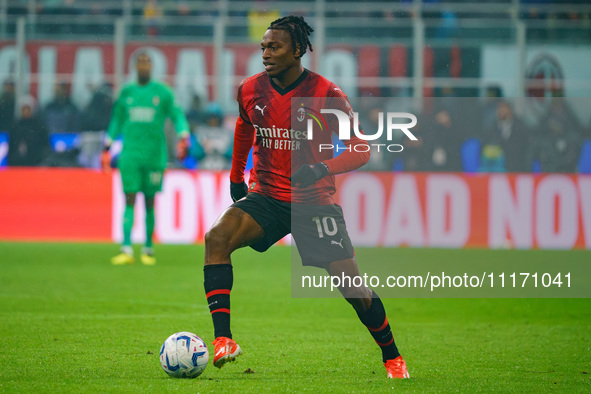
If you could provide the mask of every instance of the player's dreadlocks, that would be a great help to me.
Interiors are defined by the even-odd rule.
[[[309,36],[314,30],[305,22],[304,18],[300,16],[289,15],[278,19],[272,22],[267,29],[284,30],[289,32],[291,37],[294,50],[294,53],[299,47],[299,53],[300,57],[304,55],[309,47],[310,51],[313,51]]]

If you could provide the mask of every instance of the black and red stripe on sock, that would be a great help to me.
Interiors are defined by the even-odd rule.
[[[375,341],[382,351],[383,361],[384,363],[388,360],[397,358],[400,354],[396,346],[390,326],[388,322],[384,307],[380,299],[374,291],[373,294],[372,302],[369,308],[364,312],[358,314],[361,321],[367,328]]]
[[[215,265],[208,265],[204,266],[204,287],[208,304],[211,314],[216,338],[221,337],[225,337],[232,338],[230,327],[230,294],[233,283],[233,272],[231,264],[217,264]]]

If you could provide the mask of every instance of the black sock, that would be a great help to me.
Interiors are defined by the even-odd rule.
[[[212,317],[215,334],[215,338],[222,337],[232,338],[230,327],[230,293],[233,283],[233,270],[231,264],[215,264],[204,266],[204,287],[208,304]]]
[[[388,360],[397,358],[400,354],[396,346],[390,326],[387,319],[384,307],[380,299],[376,293],[372,291],[373,296],[371,305],[366,311],[358,314],[359,318],[363,324],[367,327],[375,341],[380,347],[382,351],[382,355],[384,364]]]

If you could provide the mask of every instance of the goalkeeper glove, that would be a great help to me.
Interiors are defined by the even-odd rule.
[[[111,156],[109,152],[110,146],[111,145],[105,145],[102,153],[100,158],[101,166],[102,170],[108,173],[111,172]]]
[[[230,189],[231,197],[234,202],[235,202],[243,198],[247,195],[248,191],[248,187],[245,182],[239,183],[237,183],[231,182]]]
[[[326,176],[329,172],[328,166],[324,162],[320,162],[313,165],[307,164],[300,166],[298,169],[290,178],[292,186],[297,186],[301,188],[305,188],[311,185]]]
[[[177,158],[179,161],[183,161],[188,155],[189,150],[190,146],[190,137],[188,136],[179,139],[176,148],[176,154]]]

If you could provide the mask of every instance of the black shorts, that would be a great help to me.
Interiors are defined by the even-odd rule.
[[[329,205],[307,205],[286,203],[251,191],[246,197],[236,202],[231,206],[239,208],[247,213],[261,226],[265,233],[263,237],[251,243],[250,247],[259,252],[264,252],[271,246],[291,232],[301,257],[303,265],[326,268],[329,263],[354,257],[354,250],[350,239],[348,235],[341,207],[337,204]]]

